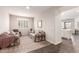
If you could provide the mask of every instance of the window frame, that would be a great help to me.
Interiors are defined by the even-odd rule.
[[[29,28],[28,27],[28,22],[25,18],[24,20],[22,19],[18,19],[18,28],[23,29]]]

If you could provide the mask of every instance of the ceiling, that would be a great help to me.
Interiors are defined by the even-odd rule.
[[[68,19],[66,18],[74,19],[72,18],[76,19],[74,18],[79,18],[79,7],[78,7],[71,9],[65,12],[63,12],[62,17],[64,19]]]
[[[3,8],[14,9],[20,11],[22,11],[28,13],[37,13],[35,14],[40,13],[41,13],[46,10],[52,7],[50,6],[30,6],[30,9],[28,10],[27,11],[26,6],[7,6]]]

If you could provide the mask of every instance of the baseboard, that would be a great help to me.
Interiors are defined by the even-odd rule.
[[[57,45],[62,43],[62,40],[58,42],[51,41],[47,40],[48,42],[54,45]]]
[[[68,40],[72,38],[63,37],[60,39],[65,39]]]
[[[62,41],[58,42],[57,42],[53,45],[58,45],[62,43]]]

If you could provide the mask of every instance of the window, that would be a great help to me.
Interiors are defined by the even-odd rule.
[[[65,22],[66,29],[71,29],[71,22],[67,22],[66,24]]]
[[[65,29],[71,29],[71,22],[62,22],[62,28]]]
[[[28,21],[26,20],[18,20],[18,24],[19,28],[27,28],[28,26]]]

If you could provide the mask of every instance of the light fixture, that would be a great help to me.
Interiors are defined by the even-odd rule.
[[[28,10],[31,8],[28,6],[25,8]]]

